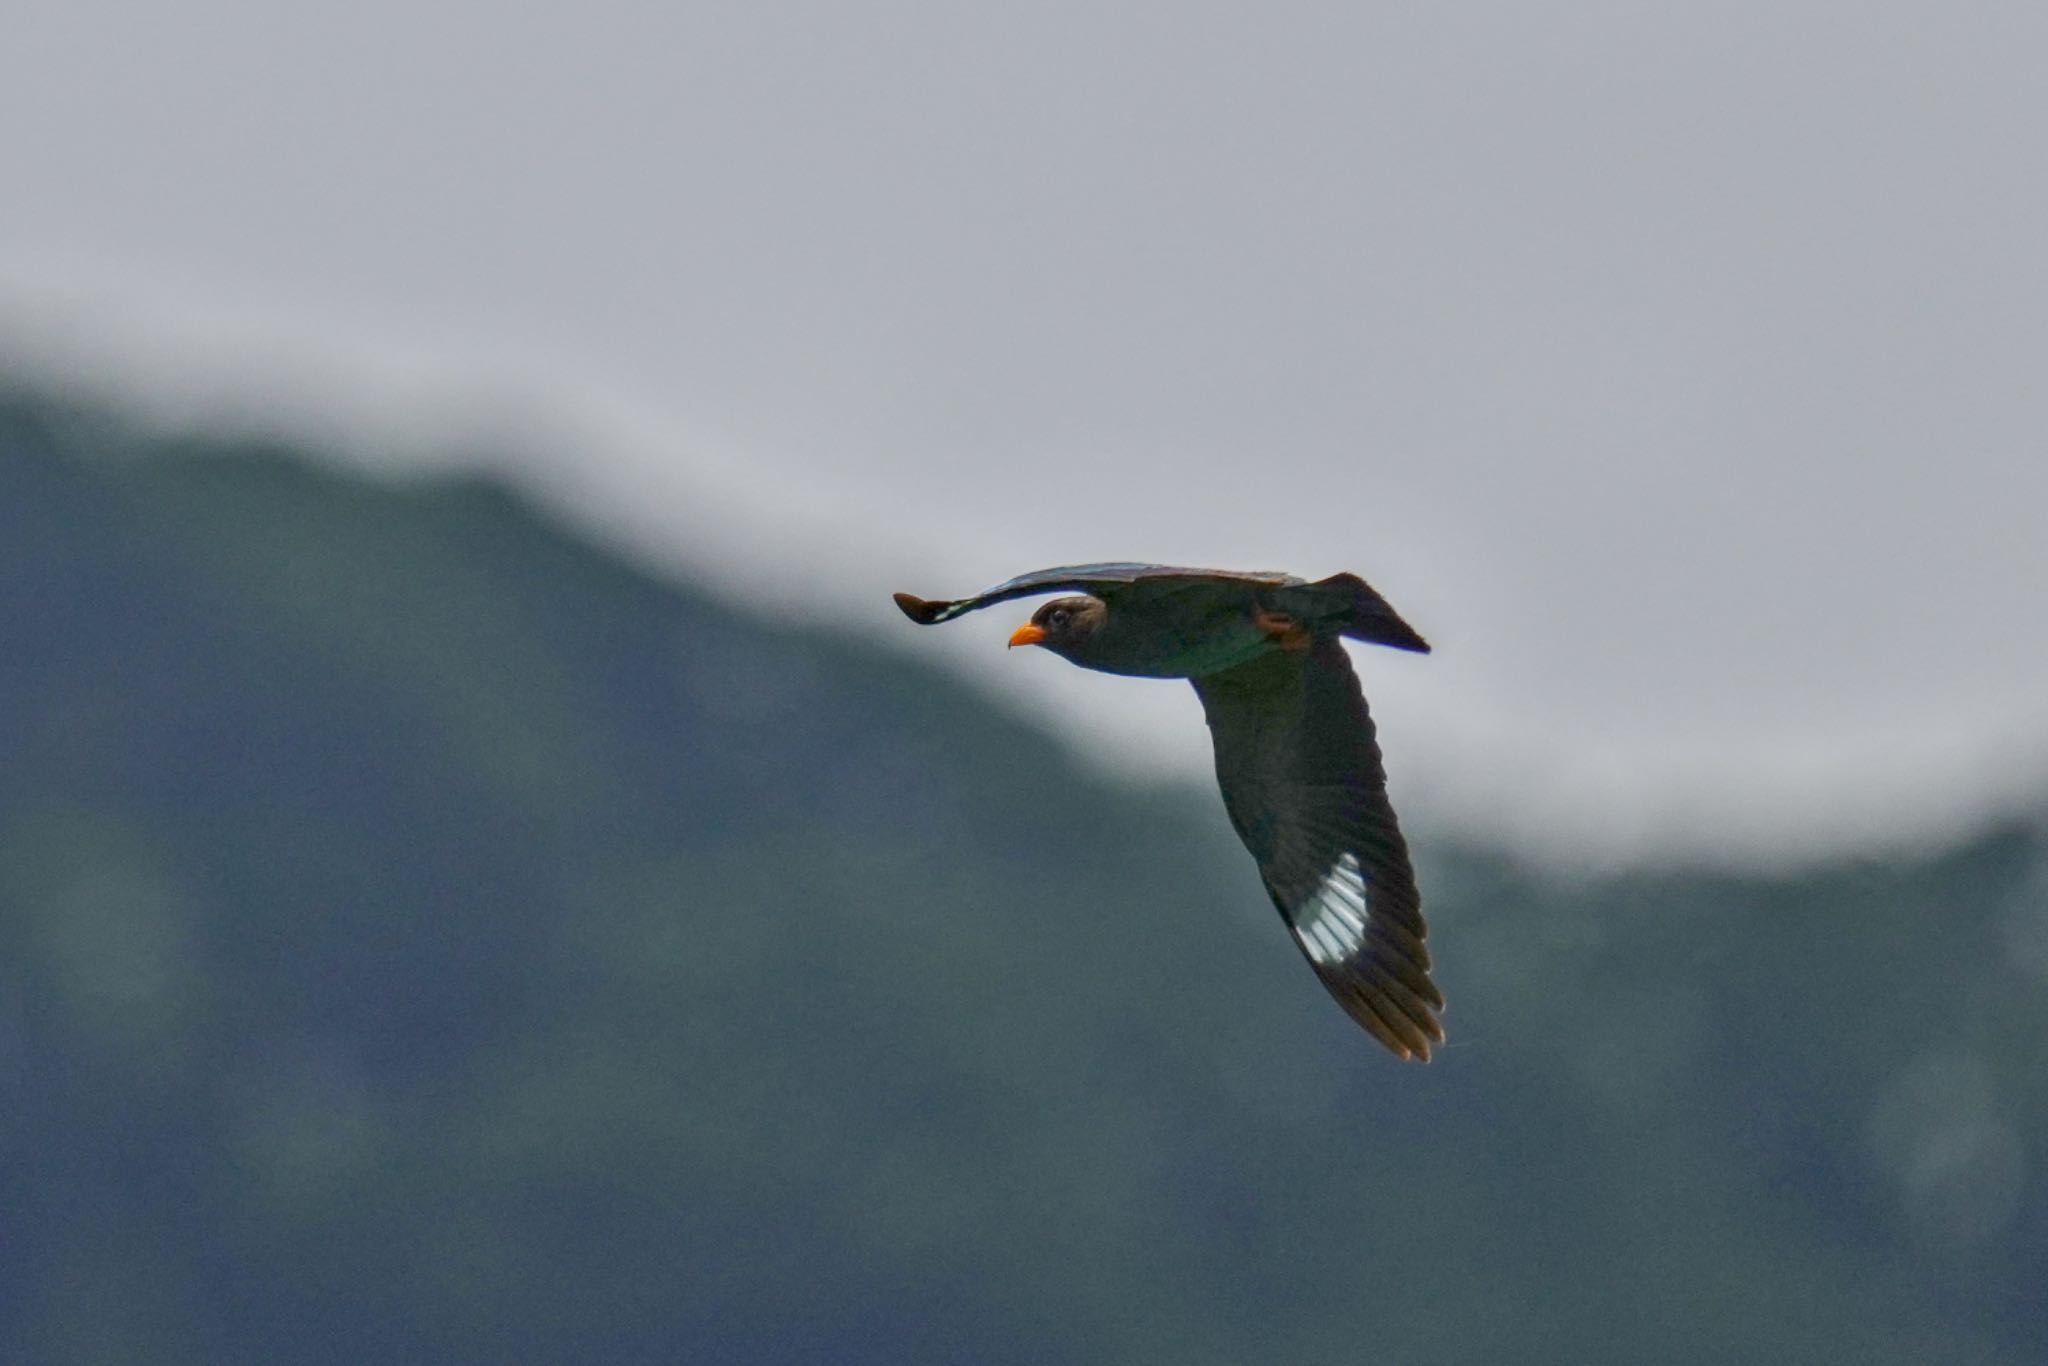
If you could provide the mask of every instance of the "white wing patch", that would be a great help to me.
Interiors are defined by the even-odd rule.
[[[1324,877],[1312,895],[1290,913],[1291,927],[1313,962],[1320,966],[1340,963],[1356,955],[1364,942],[1366,909],[1365,880],[1356,855],[1346,851]]]

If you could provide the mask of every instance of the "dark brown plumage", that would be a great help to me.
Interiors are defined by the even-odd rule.
[[[895,601],[912,620],[931,625],[1000,601],[1049,591],[1080,590],[1044,604],[1011,636],[1011,645],[1040,645],[1083,667],[1127,675],[1189,678],[1200,698],[1213,737],[1217,775],[1231,823],[1257,862],[1265,888],[1325,987],[1361,1026],[1398,1056],[1426,1061],[1444,1037],[1415,876],[1392,808],[1373,725],[1341,636],[1427,653],[1428,645],[1364,580],[1345,573],[1312,583],[1291,576],[1109,563],[1038,571],[961,600],[934,602],[899,593]]]

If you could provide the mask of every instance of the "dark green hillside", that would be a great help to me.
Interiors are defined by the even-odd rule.
[[[626,567],[488,483],[371,486],[273,450],[159,441],[92,415],[17,398],[0,419],[0,1360],[43,1362],[1412,1362],[2041,1361],[2048,1352],[2048,1071],[2048,839],[2021,823],[1932,858],[1830,867],[1788,879],[1651,871],[1573,882],[1421,842],[1454,1044],[1428,1069],[1396,1065],[1332,1008],[1279,930],[1211,792],[1134,797],[1075,770],[1047,740],[950,679],[859,639],[777,628]],[[874,637],[901,624],[878,593]]]

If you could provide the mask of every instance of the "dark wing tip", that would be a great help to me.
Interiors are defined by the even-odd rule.
[[[944,601],[923,599],[911,594],[898,592],[893,595],[893,600],[909,619],[921,625],[929,625],[937,621],[944,609],[951,604]]]
[[[1381,974],[1372,972],[1349,974],[1321,970],[1325,985],[1356,1023],[1403,1061],[1430,1062],[1434,1047],[1444,1041],[1445,1033],[1437,1010],[1389,982]]]

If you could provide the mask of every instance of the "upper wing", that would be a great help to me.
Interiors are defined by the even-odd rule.
[[[1274,651],[1220,673],[1193,680],[1213,734],[1218,778],[1231,821],[1258,863],[1265,886],[1326,988],[1358,1023],[1397,1055],[1425,1060],[1444,1035],[1438,1016],[1445,1002],[1431,977],[1425,925],[1408,852],[1386,794],[1384,766],[1359,684],[1341,644],[1325,636],[1304,652]]]
[[[1021,575],[966,598],[954,600],[925,600],[906,593],[896,593],[893,598],[908,617],[921,624],[938,624],[983,607],[1014,599],[1054,591],[1078,591],[1097,595],[1142,583],[1148,586],[1169,587],[1172,581],[1234,581],[1276,586],[1301,582],[1292,576],[1282,573],[1228,571],[1118,562],[1052,568]]]

